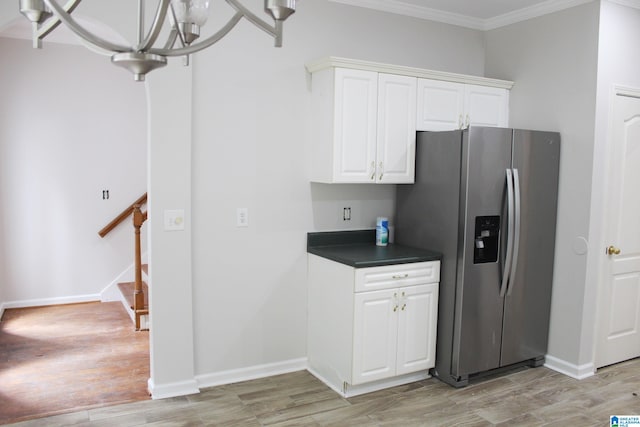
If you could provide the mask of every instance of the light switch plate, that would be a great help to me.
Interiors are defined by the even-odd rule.
[[[181,209],[176,210],[164,210],[164,231],[179,231],[184,230],[185,226],[184,211],[185,210]]]

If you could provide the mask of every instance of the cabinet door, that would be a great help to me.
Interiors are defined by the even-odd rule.
[[[415,286],[399,289],[399,312],[397,364],[396,374],[400,375],[421,370],[425,370],[435,366],[435,352],[437,319],[438,283]]]
[[[508,113],[509,91],[506,89],[473,85],[465,85],[465,107],[466,111],[465,118],[465,127],[471,125],[478,126],[501,127],[508,127]]]
[[[449,82],[436,80],[418,79],[417,85],[418,89],[417,98],[417,130],[424,131],[439,131],[460,129],[463,125],[464,113],[465,85],[460,83]]]
[[[354,338],[352,379],[351,384],[358,384],[389,377],[394,376],[396,369],[396,347],[398,319],[398,289],[357,293],[355,296],[353,340]]]
[[[385,74],[380,73],[378,77],[377,153],[376,158],[376,182],[385,183],[414,183],[415,155],[416,127],[416,85],[417,79],[413,77]]]
[[[376,136],[377,102],[378,95],[377,88],[378,73],[367,71],[337,68],[335,74],[334,142],[333,165],[334,182],[354,183],[361,182],[372,182],[375,176]]]

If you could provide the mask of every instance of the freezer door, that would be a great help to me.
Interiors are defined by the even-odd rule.
[[[504,299],[499,296],[504,264],[504,246],[507,222],[504,211],[506,187],[506,170],[511,167],[512,153],[512,129],[472,127],[463,133],[463,142],[458,251],[458,271],[456,283],[456,298],[453,351],[452,374],[455,378],[499,367],[501,346]],[[478,245],[484,245],[484,252],[479,251]],[[499,254],[496,260],[495,251]]]
[[[554,256],[560,146],[560,137],[558,133],[515,130],[513,145],[513,169],[519,179],[520,205],[520,215],[519,246],[514,264],[514,280],[509,285],[505,301],[501,365],[507,365],[546,355],[547,345]]]

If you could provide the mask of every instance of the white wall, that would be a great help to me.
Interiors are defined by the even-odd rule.
[[[193,283],[196,374],[211,382],[228,371],[295,360],[306,357],[306,232],[342,228],[374,228],[376,215],[392,215],[395,196],[395,186],[310,184],[308,180],[308,139],[307,134],[309,94],[304,62],[328,55],[340,56],[472,74],[482,74],[484,63],[482,34],[475,31],[321,1],[299,2],[298,11],[285,24],[284,47],[272,49],[273,42],[259,30],[244,22],[216,46],[194,57],[193,158],[192,178],[193,256]],[[236,207],[249,208],[249,228],[236,228]],[[345,225],[340,218],[343,206],[351,206],[354,219]]]
[[[602,0],[600,17],[599,54],[597,92],[597,104],[595,126],[595,137],[592,210],[591,239],[597,249],[610,244],[604,240],[604,212],[606,205],[608,154],[608,144],[611,97],[614,85],[617,85],[640,89],[640,58],[633,53],[637,51],[637,42],[640,38],[640,10],[623,6]],[[597,311],[598,290],[608,284],[601,279],[601,267],[603,262],[602,251],[594,251],[589,259],[589,266],[587,274],[587,288],[590,292],[586,311],[591,313],[594,319]],[[586,341],[581,353],[584,358],[590,357],[595,344]],[[594,334],[593,328],[589,329],[590,324],[586,321],[584,334]]]
[[[152,316],[151,320],[152,386],[160,397],[192,390],[194,374],[202,384],[293,366],[306,355],[306,232],[316,230],[373,227],[376,215],[392,213],[395,194],[393,186],[330,186],[308,183],[307,166],[308,83],[303,63],[319,57],[333,55],[478,75],[484,71],[483,37],[481,32],[322,1],[299,2],[298,12],[285,24],[285,46],[277,51],[272,46],[273,41],[262,32],[244,21],[217,45],[196,55],[187,74],[170,67],[149,76],[149,154],[151,293]],[[162,210],[185,208],[187,221],[185,232],[163,232]],[[171,91],[189,87],[193,71],[192,116],[182,94],[174,105]],[[235,207],[249,207],[249,228],[235,228]],[[339,212],[345,204],[352,206],[354,220],[346,226],[339,221]],[[7,17],[16,17],[15,5],[0,4],[0,28]],[[178,109],[174,121],[169,113],[173,107]],[[84,13],[94,13],[87,3]],[[171,78],[177,78],[176,87],[172,87]]]
[[[29,40],[0,38],[0,94],[0,230],[0,251],[3,267],[0,271],[0,302],[6,302],[6,306],[71,301],[86,298],[93,299],[133,262],[133,227],[128,221],[102,240],[97,232],[146,190],[146,104],[143,86],[134,84],[130,76],[123,71],[110,66],[108,58],[98,56],[82,47],[51,43],[42,50],[33,50]],[[102,189],[109,189],[110,199],[102,201]]]
[[[515,127],[559,131],[562,136],[559,199],[551,321],[548,353],[551,357],[568,364],[566,368],[589,373],[594,367],[585,366],[592,359],[583,357],[582,344],[591,338],[582,334],[585,326],[592,327],[590,305],[583,305],[589,297],[585,284],[587,267],[586,245],[582,239],[589,239],[594,128],[599,3],[593,2],[588,4],[487,32],[486,37],[486,70],[489,75],[515,81],[511,96],[510,115],[511,125]],[[590,250],[596,250],[590,243]]]

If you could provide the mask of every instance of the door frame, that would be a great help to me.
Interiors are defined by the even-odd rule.
[[[603,320],[603,295],[605,292],[608,281],[606,264],[608,259],[602,255],[607,243],[607,234],[606,225],[611,216],[604,207],[608,201],[608,196],[604,195],[601,200],[603,207],[600,211],[600,232],[597,241],[597,245],[590,247],[597,257],[597,293],[595,322],[593,329],[593,347],[592,360],[594,373],[596,372],[598,364],[598,348],[600,341],[600,330]],[[613,85],[610,92],[608,109],[607,112],[608,116],[606,134],[606,147],[604,151],[604,172],[601,178],[601,189],[605,193],[610,184],[610,172],[613,168],[612,143],[614,135],[614,107],[616,100],[619,96],[636,98],[640,99],[640,88],[636,88],[622,85]]]

